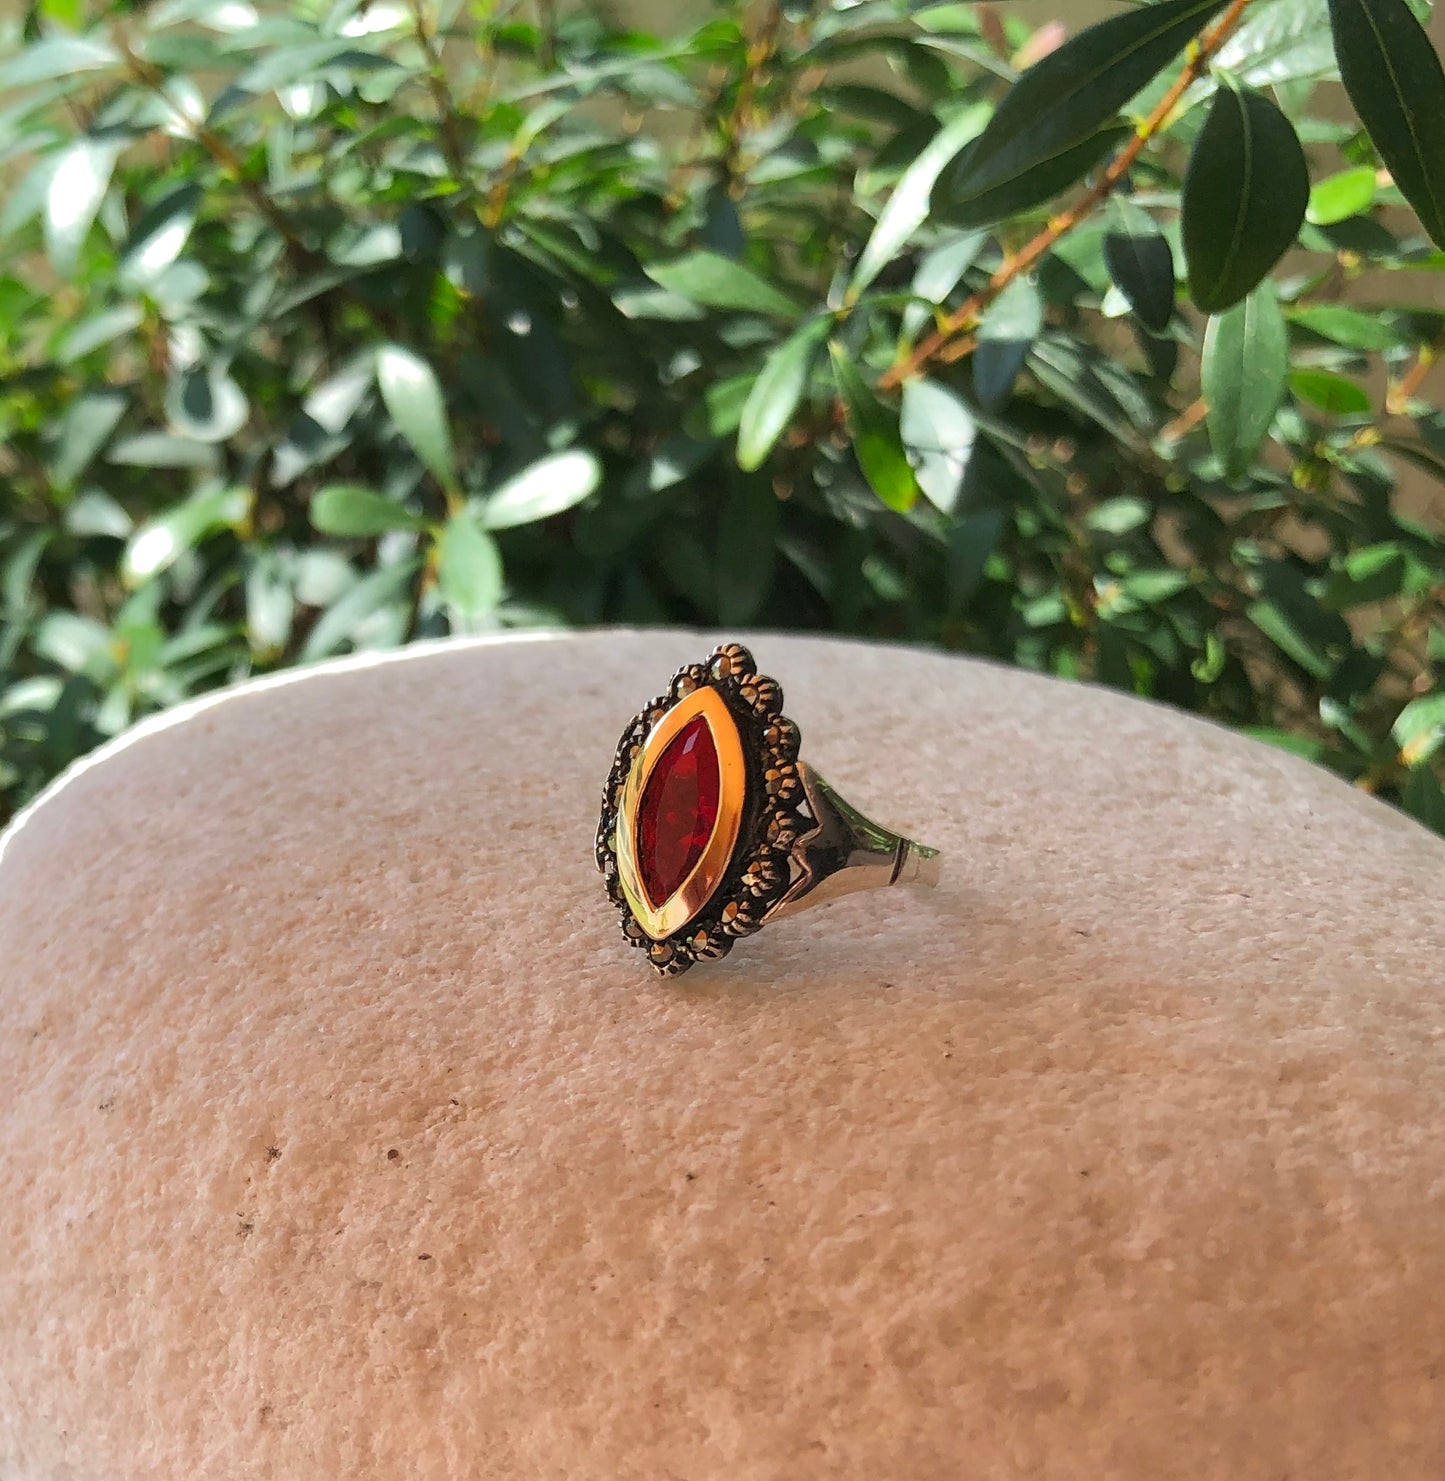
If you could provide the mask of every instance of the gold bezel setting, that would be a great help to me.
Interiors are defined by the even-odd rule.
[[[640,711],[623,733],[605,789],[596,845],[596,861],[622,919],[622,931],[662,975],[676,975],[700,960],[725,956],[736,939],[756,931],[790,884],[789,856],[796,839],[809,828],[798,769],[799,729],[781,713],[782,690],[775,681],[757,673],[751,653],[740,644],[718,646],[703,663],[685,665],[675,673],[667,692]],[[705,717],[717,752],[719,771],[718,812],[708,844],[684,881],[665,902],[652,902],[642,884],[637,854],[638,812],[652,771],[674,737],[699,714]]]
[[[617,812],[616,853],[619,880],[628,904],[646,934],[661,941],[687,925],[713,895],[725,874],[739,836],[747,795],[746,765],[737,723],[718,690],[705,684],[666,711],[650,731],[628,773]],[[638,852],[641,802],[656,766],[677,735],[700,716],[706,723],[716,751],[719,774],[718,810],[709,841],[683,883],[665,901],[652,902],[643,882]]]

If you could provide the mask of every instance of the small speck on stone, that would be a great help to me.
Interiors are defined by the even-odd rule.
[[[394,1161],[399,1159],[401,1154],[398,1149],[392,1148],[387,1150],[387,1159],[390,1161]]]
[[[417,1257],[419,1261],[430,1261],[432,1258],[429,1253],[420,1253]]]

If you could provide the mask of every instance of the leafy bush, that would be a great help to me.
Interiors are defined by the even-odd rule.
[[[1445,484],[1445,417],[1423,397],[1443,313],[1424,305],[1445,267],[1445,76],[1409,0],[1153,0],[1066,39],[977,4],[764,4],[659,38],[540,0],[534,11],[382,0],[258,10],[249,0],[167,0],[89,21],[74,0],[40,0],[0,67],[0,143],[13,184],[0,217],[12,264],[1,278],[0,780],[13,807],[70,759],[146,710],[245,674],[446,631],[603,622],[779,625],[912,639],[1115,685],[1254,730],[1326,763],[1443,829],[1445,539],[1396,489],[1402,467]],[[1312,108],[1338,54],[1359,124]],[[1391,307],[1352,306],[1363,282]]]

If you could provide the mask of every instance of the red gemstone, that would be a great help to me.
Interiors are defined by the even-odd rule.
[[[718,815],[720,772],[715,742],[705,717],[700,716],[687,724],[667,746],[651,772],[640,806],[639,872],[645,890],[653,907],[661,907],[686,880],[710,841]]]

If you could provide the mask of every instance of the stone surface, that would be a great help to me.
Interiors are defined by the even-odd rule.
[[[664,983],[623,943],[590,858],[600,788],[623,724],[708,637],[655,633],[456,647],[242,692],[137,739],[71,778],[12,833],[0,854],[0,1471],[4,1481],[423,1478],[734,1481],[1439,1479],[1445,1465],[1445,844],[1304,763],[1169,712],[1113,695],[923,653],[763,636],[748,639],[803,729],[804,753],[851,801],[949,854],[937,894],[861,896],[772,926],[720,963]]]

